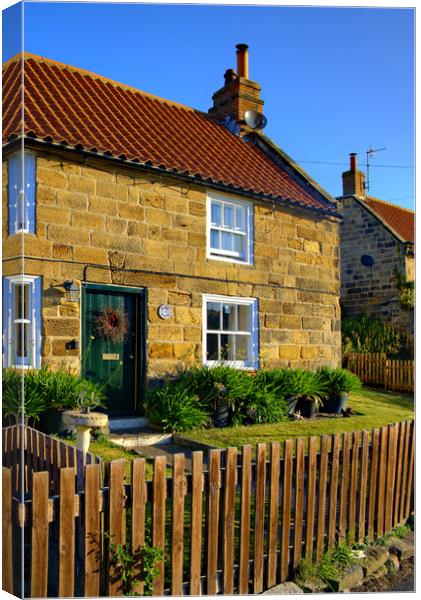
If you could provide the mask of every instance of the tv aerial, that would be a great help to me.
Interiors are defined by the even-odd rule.
[[[263,114],[258,112],[254,110],[247,110],[244,114],[244,118],[245,122],[250,128],[254,130],[258,129],[262,129],[266,126],[267,122],[267,118]]]
[[[386,147],[381,148],[377,149],[373,149],[370,145],[368,149],[366,152],[366,179],[365,188],[368,193],[370,186],[369,172],[370,164],[370,160],[373,156],[375,153],[386,150]]]

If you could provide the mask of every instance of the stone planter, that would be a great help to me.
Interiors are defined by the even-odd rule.
[[[91,428],[102,428],[107,426],[108,422],[108,417],[106,414],[98,412],[90,412],[86,413],[76,410],[72,410],[63,412],[63,419],[64,423],[71,427],[76,427],[77,432],[76,447],[84,452],[88,452],[90,441],[90,432]]]

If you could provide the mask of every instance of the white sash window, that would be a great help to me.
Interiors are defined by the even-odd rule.
[[[253,260],[253,208],[252,203],[209,192],[207,200],[207,257],[226,261],[252,264]]]
[[[28,151],[20,151],[13,154],[8,157],[8,231],[9,235],[23,232],[28,233],[35,233],[35,210],[36,188],[36,162],[35,153]]]
[[[35,277],[24,275],[3,278],[3,363],[5,367],[25,367],[40,368],[41,358],[41,277]]]
[[[252,298],[238,298],[208,295],[203,295],[203,358],[204,364],[211,365],[224,364],[239,368],[258,368],[258,319],[257,300]]]

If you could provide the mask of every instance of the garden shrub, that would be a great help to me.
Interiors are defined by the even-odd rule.
[[[24,394],[22,403],[22,380],[23,376],[21,371],[10,369],[3,369],[2,376],[2,405],[4,417],[15,418],[17,423],[21,421],[23,411],[25,423],[27,424],[29,419],[38,420],[41,413],[45,411],[45,403],[37,391],[34,385],[26,386],[27,376],[26,374],[25,379]]]
[[[358,376],[345,369],[337,368],[335,369],[327,367],[320,367],[317,371],[322,381],[326,383],[328,394],[349,393],[360,390],[362,388],[362,384]]]
[[[245,400],[251,392],[253,384],[250,376],[248,372],[226,366],[193,368],[188,370],[183,373],[179,381],[190,393],[197,395],[202,406],[210,410],[217,408],[222,399],[234,409],[237,404]]]
[[[326,386],[317,373],[309,370],[281,368],[282,369],[274,369],[266,371],[260,371],[256,376],[256,385],[263,386],[275,393],[284,396],[285,398],[294,397],[304,397],[318,400],[322,398],[326,395]]]
[[[351,319],[342,319],[342,354],[344,358],[351,352],[384,353],[391,358],[395,358],[406,349],[406,341],[405,336],[392,325],[379,319],[369,318],[364,315]]]
[[[278,394],[267,388],[257,385],[255,385],[245,404],[241,420],[248,422],[259,424],[274,423],[288,420],[288,404],[284,396]]]
[[[186,388],[178,383],[167,383],[161,388],[155,389],[148,394],[146,400],[146,407],[148,416],[152,422],[161,426],[163,430],[175,433],[202,427],[210,423],[209,415],[202,406],[197,395],[193,394]]]
[[[69,409],[78,408],[79,399],[89,397],[91,405],[100,406],[105,397],[100,386],[68,371],[60,370],[52,370],[47,367],[39,369],[24,370],[24,411],[26,418],[38,419],[40,414],[51,408],[56,409]],[[11,369],[3,369],[3,411],[5,416],[21,416],[22,410],[22,371]]]

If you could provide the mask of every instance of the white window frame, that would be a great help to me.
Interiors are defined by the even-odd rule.
[[[40,368],[41,355],[40,338],[39,332],[41,323],[37,323],[37,303],[34,299],[34,290],[35,282],[41,280],[40,276],[18,275],[5,278],[11,287],[10,300],[8,300],[6,323],[2,326],[4,327],[3,336],[6,338],[3,343],[8,345],[7,358],[3,367],[24,369],[35,368]],[[30,336],[28,341],[29,349],[27,358],[18,359],[15,352],[14,325],[19,322],[29,323]],[[17,319],[15,300],[16,296],[15,289],[16,285],[29,285],[28,310],[30,319]],[[7,298],[3,298],[4,303]]]
[[[9,159],[19,158],[20,162],[21,179],[25,189],[17,190],[17,183],[13,183],[10,176],[10,167],[9,169],[10,160],[8,160],[8,211],[14,211],[14,219],[12,223],[8,223],[8,235],[28,233],[35,233],[35,208],[31,206],[31,201],[28,197],[27,189],[31,187],[31,192],[34,203],[36,200],[36,156],[35,152],[24,149],[10,155]],[[32,181],[28,181],[26,177],[25,162],[25,157],[29,157],[33,159],[34,163],[34,176]],[[12,193],[10,189],[10,185],[14,185],[15,191],[15,199],[16,205],[13,207],[11,206],[10,197]],[[31,218],[31,211],[34,213]],[[22,228],[18,224],[23,224]]]
[[[258,369],[258,300],[255,298],[249,298],[207,294],[202,294],[202,336],[203,358],[203,365],[210,366],[224,365],[247,370],[253,370]],[[245,305],[250,307],[250,331],[245,331],[230,332],[223,330],[207,330],[207,306],[208,302],[217,302],[238,305]],[[246,361],[230,360],[207,360],[207,333],[215,333],[219,335],[225,334],[232,335],[249,335],[249,340],[248,347],[249,357]]]
[[[206,219],[206,258],[208,259],[248,265],[253,265],[254,260],[253,247],[253,203],[249,201],[241,199],[232,196],[211,192],[207,192]],[[212,250],[211,245],[211,231],[212,227],[211,216],[211,212],[212,202],[225,203],[244,208],[246,213],[245,218],[245,230],[244,235],[246,239],[245,246],[245,257],[239,257],[237,253],[224,250]],[[240,234],[240,230],[224,229],[228,232],[236,234]]]

